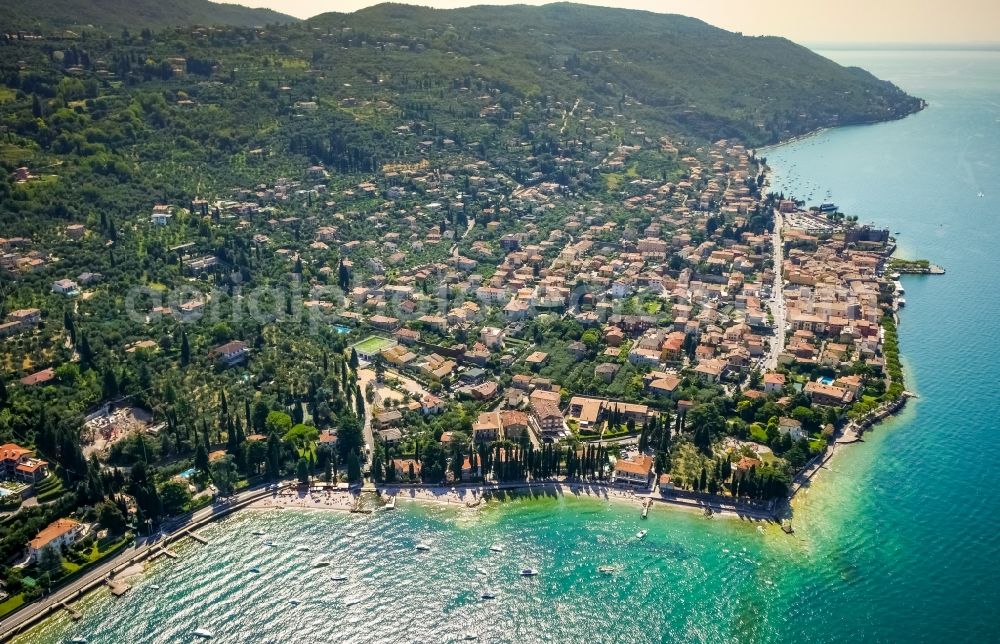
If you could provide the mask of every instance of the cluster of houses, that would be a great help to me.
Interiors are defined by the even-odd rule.
[[[720,140],[701,159],[686,156],[684,179],[671,184],[640,180],[622,204],[637,217],[624,222],[602,212],[600,204],[567,217],[560,230],[543,235],[530,216],[523,216],[519,230],[491,236],[472,245],[478,260],[456,253],[449,261],[404,268],[390,281],[377,276],[348,294],[354,310],[345,317],[390,334],[397,344],[380,352],[383,360],[432,380],[456,380],[457,391],[483,401],[504,394],[496,410],[482,413],[472,427],[476,441],[510,440],[526,430],[534,441],[556,441],[571,434],[599,436],[613,421],[641,426],[652,413],[645,405],[619,400],[573,395],[547,378],[516,374],[506,391],[499,392],[488,368],[523,366],[536,373],[549,356],[536,348],[511,352],[506,342],[531,315],[556,311],[598,332],[602,346],[594,376],[610,384],[626,359],[640,370],[645,395],[671,398],[686,377],[710,384],[742,381],[751,371],[763,368],[772,338],[786,329],[776,329],[766,307],[775,281],[771,234],[750,232],[748,218],[766,206],[752,186],[750,153],[741,146]],[[846,406],[861,395],[862,380],[842,371],[856,360],[882,368],[879,325],[886,303],[886,283],[882,278],[881,233],[854,234],[851,228],[829,227],[821,240],[806,230],[786,226],[783,273],[788,339],[777,363],[832,366],[840,375],[807,382],[802,390],[818,405]],[[511,207],[538,207],[559,198],[559,190],[540,185],[512,194]],[[782,394],[791,383],[783,372],[767,371],[757,395]],[[634,475],[649,481],[651,469],[640,457],[638,464],[623,460],[621,481]],[[426,340],[461,333],[470,340],[445,353]],[[779,429],[796,440],[804,435],[799,422],[782,416]],[[621,147],[605,163],[624,164],[637,148]],[[483,257],[501,257],[488,278],[477,272]],[[565,348],[580,357],[588,354],[588,346],[576,341]],[[445,293],[451,295],[443,309],[424,312],[423,304],[437,305]],[[500,310],[505,325],[482,324],[486,318]],[[431,278],[438,292],[418,288]],[[677,255],[685,261],[679,270],[670,266]],[[784,212],[796,212],[793,202],[779,205]],[[646,311],[642,304],[659,303]]]
[[[27,248],[30,244],[28,239],[21,237],[4,238],[0,236],[0,270],[12,273],[26,273],[40,270],[49,265],[50,261],[48,254],[40,250]]]
[[[36,308],[14,310],[8,314],[5,322],[0,323],[0,337],[4,337],[20,333],[24,331],[32,329],[38,325],[41,320],[41,311]]]
[[[682,382],[682,371],[709,384],[744,375],[763,359],[772,330],[764,304],[773,283],[770,235],[745,232],[724,237],[711,221],[721,210],[741,230],[750,212],[761,204],[747,184],[752,162],[746,149],[721,140],[709,151],[709,168],[693,157],[686,158],[687,178],[677,183],[650,184],[645,193],[627,197],[622,205],[637,216],[624,224],[597,208],[569,216],[560,229],[543,236],[530,216],[523,216],[517,231],[494,235],[495,243],[478,242],[484,256],[501,256],[489,278],[478,273],[479,261],[456,253],[449,260],[400,270],[390,282],[377,272],[347,294],[351,310],[344,314],[345,321],[364,322],[392,337],[395,345],[379,350],[382,360],[431,380],[461,382],[457,391],[485,401],[500,393],[488,373],[474,366],[512,367],[516,361],[535,372],[549,360],[545,352],[530,349],[519,356],[506,349],[505,339],[528,317],[539,312],[560,312],[597,331],[606,348],[594,374],[608,383],[616,377],[621,355],[641,369],[646,393],[669,398]],[[526,412],[532,434],[541,440],[557,440],[573,432],[599,434],[609,417],[626,418],[641,426],[649,410],[629,402],[572,397],[564,408],[559,385],[526,376],[515,376],[501,408]],[[529,208],[558,198],[558,190],[539,189],[512,194],[512,207]],[[667,325],[655,313],[622,313],[625,301],[638,298],[657,301],[672,314]],[[481,417],[476,437],[505,436],[502,421]],[[427,338],[460,334],[470,341],[444,349],[426,344]],[[676,254],[701,270],[671,270],[670,259]],[[501,310],[505,326],[482,325],[487,314]],[[636,148],[620,148],[608,163],[624,162]],[[581,358],[589,349],[578,341],[566,348]],[[419,287],[429,280],[436,285],[433,293]],[[639,214],[651,222],[638,228]],[[491,220],[487,225],[496,231],[501,224]]]
[[[48,476],[48,463],[43,460],[36,458],[32,450],[24,448],[12,443],[0,445],[0,474],[4,479],[20,481],[24,483],[33,484]]]
[[[790,247],[782,266],[783,292],[790,337],[778,361],[780,365],[822,368],[839,376],[821,378],[807,383],[803,390],[815,404],[843,407],[859,397],[862,384],[861,377],[847,374],[848,368],[857,363],[867,364],[876,373],[881,373],[885,366],[882,350],[881,320],[893,304],[894,284],[882,276],[884,254],[867,244],[861,249],[849,229],[821,239],[799,229],[790,229],[783,235]]]

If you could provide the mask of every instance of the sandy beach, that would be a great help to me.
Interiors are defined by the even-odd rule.
[[[350,511],[355,505],[357,497],[354,493],[343,491],[304,492],[293,488],[283,490],[270,498],[261,499],[248,506],[252,509],[287,508]]]
[[[686,499],[666,498],[656,494],[639,493],[606,485],[587,483],[570,483],[558,481],[539,481],[541,482],[450,486],[404,486],[390,485],[379,487],[377,491],[387,503],[393,496],[398,501],[431,504],[462,509],[477,509],[490,500],[503,499],[516,495],[556,495],[632,504],[638,513],[646,499],[652,499],[654,509],[658,505],[705,515],[706,505]],[[297,489],[285,489],[276,495],[254,502],[250,507],[256,509],[269,509],[288,508],[308,510],[327,510],[350,511],[355,508],[359,493],[355,491],[334,490],[305,492]],[[741,513],[725,507],[712,506],[711,517],[757,521],[762,519],[750,513]]]

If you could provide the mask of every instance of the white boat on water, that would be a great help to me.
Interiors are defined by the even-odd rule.
[[[900,307],[904,307],[906,304],[906,300],[903,298],[899,298],[897,302],[898,306]]]
[[[332,581],[339,582],[343,582],[348,580],[348,577],[345,575],[335,575],[332,577]]]
[[[289,603],[294,606],[297,606],[301,604],[302,600],[295,598],[289,600]]]
[[[255,530],[251,533],[255,536],[264,536],[266,533],[262,530]]]
[[[415,549],[418,551],[427,551],[431,550],[431,544],[426,542],[421,542],[415,545]]]
[[[496,599],[496,595],[494,592],[490,591],[484,591],[481,595],[481,599],[486,600]]]
[[[70,640],[69,639],[70,644],[87,644],[88,640],[86,638],[80,637],[76,637]]]
[[[265,540],[264,542],[263,540],[263,545],[267,547],[277,547],[278,543],[274,541],[270,540]]]
[[[612,565],[603,565],[598,568],[599,572],[606,574],[612,574],[617,571],[617,567]]]
[[[214,638],[214,634],[210,631],[206,629],[200,628],[195,630],[192,634],[196,637],[204,639],[210,639]]]
[[[161,586],[157,584],[153,584],[149,587],[153,590],[160,590]]]
[[[345,606],[353,606],[357,604],[361,603],[362,599],[361,598],[353,597],[355,598],[349,598],[344,601]]]
[[[255,574],[260,574],[260,568],[255,566],[250,569],[249,572]]]
[[[332,562],[328,559],[322,558],[315,561],[313,565],[316,568],[322,568],[331,565]]]
[[[983,192],[979,192],[977,195],[977,197],[982,198],[985,196]]]
[[[524,577],[530,577],[538,575],[538,571],[531,568],[525,568],[520,571],[520,575]]]
[[[499,544],[494,544],[490,546],[490,551],[496,553],[500,553],[504,552],[505,549],[503,545]]]
[[[642,540],[648,533],[647,530],[644,529],[639,531],[636,535],[636,539]]]
[[[310,547],[308,546],[303,545],[298,547],[297,550],[301,552],[305,552],[310,550]]]

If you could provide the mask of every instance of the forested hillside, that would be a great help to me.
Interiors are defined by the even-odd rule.
[[[363,39],[381,40],[390,35],[410,40],[414,46],[454,53],[455,59],[477,65],[527,94],[550,92],[565,85],[569,91],[588,91],[607,96],[628,95],[647,107],[641,115],[676,129],[709,137],[738,136],[749,143],[769,142],[822,127],[896,118],[918,109],[920,102],[859,68],[845,68],[787,39],[774,37],[744,37],[683,16],[557,3],[538,7],[478,7],[450,10],[436,10],[396,4],[383,4],[351,14],[324,14],[307,22],[322,29],[350,29]]]
[[[139,31],[144,28],[154,29],[184,25],[218,25],[251,26],[295,22],[296,18],[268,9],[251,8],[236,4],[212,2],[208,0],[49,0],[42,2],[27,0],[5,0],[0,5],[0,30],[44,30],[61,28],[74,30],[97,29],[116,34],[123,29]]]

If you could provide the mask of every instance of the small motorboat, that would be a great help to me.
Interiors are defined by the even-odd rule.
[[[983,198],[985,196],[983,192],[979,192],[977,195],[978,198]]]
[[[500,553],[504,552],[505,549],[503,545],[499,544],[494,544],[490,546],[490,551],[496,553]]]
[[[299,606],[302,602],[303,601],[297,598],[289,599],[289,603],[294,606]]]
[[[603,565],[598,568],[599,572],[606,574],[612,574],[617,571],[617,567],[610,565]]]
[[[645,538],[649,531],[644,529],[639,531],[636,535],[636,539],[640,540],[644,538]]]
[[[150,587],[153,590],[160,590],[161,586],[157,584],[151,584]]]
[[[525,568],[520,571],[520,575],[524,577],[532,577],[538,575],[537,571],[531,568]]]
[[[425,542],[421,542],[415,545],[415,549],[418,551],[427,551],[431,550],[431,544]]]
[[[360,603],[363,600],[360,598],[355,598],[357,597],[353,598],[349,598],[344,602],[346,607],[347,606],[353,606]]]
[[[331,561],[327,559],[319,559],[313,563],[314,568],[322,568],[331,565]]]
[[[310,547],[308,546],[303,545],[298,547],[297,550],[301,552],[306,552],[310,550]]]
[[[266,533],[262,530],[255,530],[251,533],[255,536],[264,536]]]
[[[263,545],[267,547],[277,547],[278,543],[274,541],[269,540],[265,540],[264,542],[263,540]]]
[[[348,577],[345,575],[334,575],[331,579],[336,582],[343,582],[348,580]]]
[[[69,640],[70,644],[87,644],[88,642],[89,641],[85,638],[81,637],[76,637]]]
[[[194,630],[192,634],[196,637],[204,639],[210,639],[214,638],[214,634],[210,631],[206,629],[202,628],[197,628],[199,629]]]
[[[496,599],[496,595],[494,592],[490,591],[484,591],[481,595],[481,599],[486,600]]]

